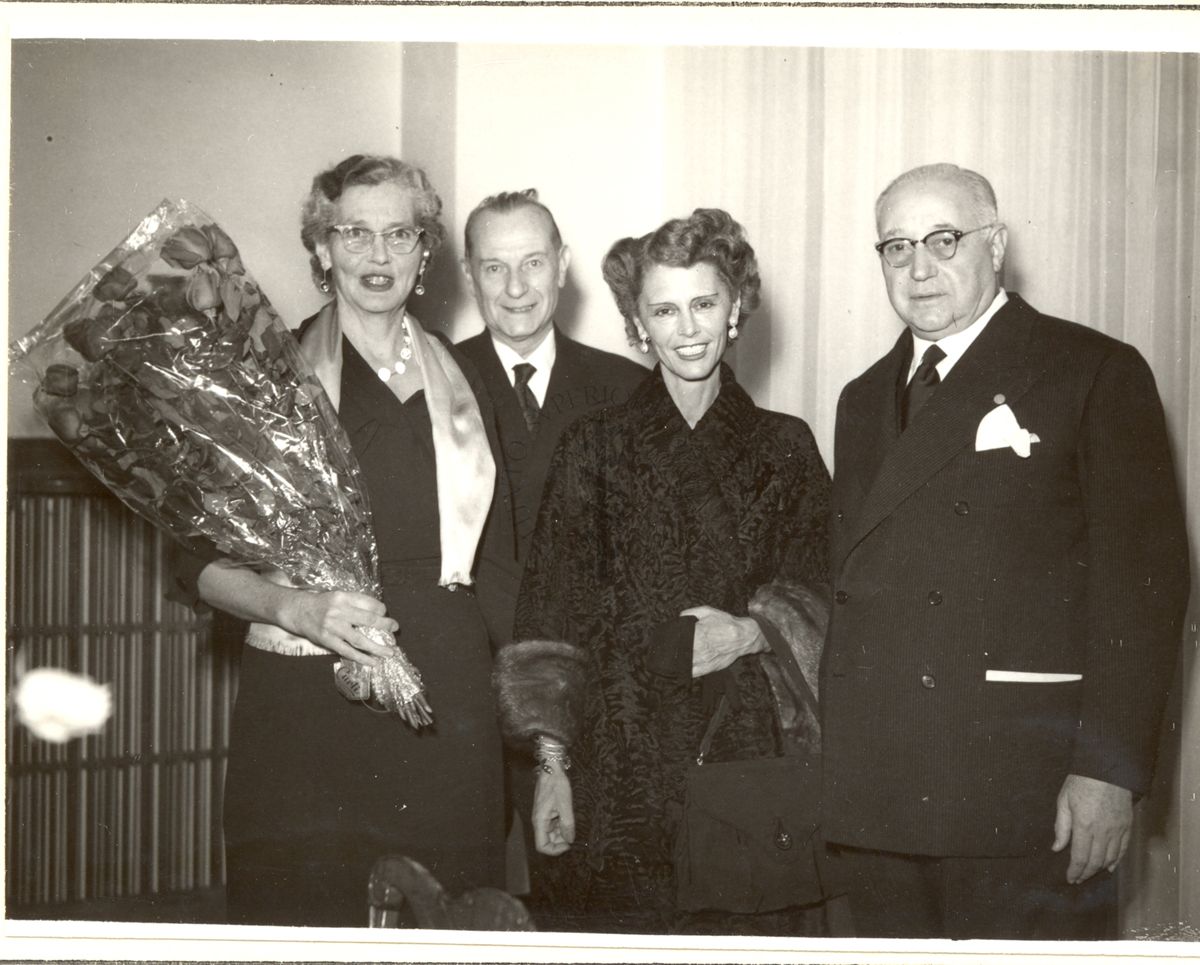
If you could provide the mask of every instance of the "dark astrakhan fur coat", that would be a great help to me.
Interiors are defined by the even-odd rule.
[[[777,756],[781,738],[767,676],[757,655],[740,658],[727,672],[692,680],[690,634],[669,623],[685,608],[705,604],[743,617],[757,589],[780,578],[816,584],[826,581],[829,477],[808,426],[800,419],[758,408],[723,364],[719,397],[692,430],[681,416],[656,369],[625,403],[587,416],[566,431],[554,455],[519,598],[513,647],[501,653],[497,675],[505,728],[513,741],[541,732],[567,740],[573,762],[570,775],[577,823],[576,844],[567,855],[547,861],[552,901],[563,906],[671,907],[671,847],[679,819],[687,762],[695,757],[718,692],[727,691],[733,708],[716,733],[710,761]],[[815,688],[817,654],[811,654],[804,670]]]

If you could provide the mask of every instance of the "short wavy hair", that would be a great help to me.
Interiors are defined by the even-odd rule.
[[[631,345],[638,342],[636,322],[637,306],[646,273],[653,265],[688,268],[703,262],[712,266],[729,289],[731,297],[740,298],[739,325],[759,306],[761,281],[755,254],[742,226],[723,210],[712,208],[696,208],[689,217],[672,219],[653,232],[638,238],[624,238],[613,244],[602,263],[603,276],[624,319],[627,336]]]
[[[469,214],[464,229],[464,251],[468,262],[472,254],[472,234],[474,226],[482,216],[489,213],[504,214],[526,207],[537,209],[545,214],[549,223],[551,241],[556,252],[562,248],[562,238],[553,214],[547,206],[540,201],[537,189],[529,188],[520,191],[502,192],[483,199]]]
[[[390,156],[355,154],[316,176],[301,211],[301,240],[310,255],[310,265],[314,283],[319,287],[325,274],[316,251],[316,246],[337,222],[337,203],[344,191],[353,186],[395,183],[413,193],[417,227],[423,229],[422,244],[431,256],[445,241],[446,231],[439,219],[442,209],[442,202],[422,168]]]

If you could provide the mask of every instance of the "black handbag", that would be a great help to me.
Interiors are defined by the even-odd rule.
[[[683,813],[674,845],[677,907],[683,911],[713,910],[743,913],[763,912],[818,903],[824,898],[819,871],[821,841],[818,832],[820,780],[820,757],[813,741],[798,740],[795,719],[805,712],[816,721],[816,700],[786,640],[768,620],[758,621],[772,649],[761,657],[772,685],[785,746],[783,757],[721,762],[706,761],[713,737],[729,709],[724,694],[705,731],[697,758],[688,766]],[[818,607],[817,622],[826,615]],[[824,625],[813,629],[823,634]]]

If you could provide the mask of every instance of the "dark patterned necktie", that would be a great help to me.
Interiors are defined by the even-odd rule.
[[[935,344],[929,347],[924,354],[912,378],[906,387],[901,400],[901,432],[905,430],[921,408],[933,394],[940,383],[940,378],[936,368],[937,364],[946,357],[946,353]]]
[[[540,408],[535,396],[528,383],[536,371],[536,367],[528,363],[521,363],[513,366],[515,377],[514,389],[528,430],[531,435],[536,434],[540,412]]]

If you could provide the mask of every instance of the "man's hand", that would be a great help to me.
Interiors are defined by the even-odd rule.
[[[737,618],[723,611],[707,606],[698,606],[683,610],[679,616],[693,616],[697,618],[693,640],[693,679],[725,669],[741,656],[764,651],[769,648],[755,620],[750,617]]]
[[[557,764],[550,764],[552,770],[548,773],[539,768],[532,811],[532,820],[535,847],[539,853],[555,856],[566,852],[575,839],[575,826],[572,791],[569,779]]]
[[[1111,872],[1116,868],[1128,848],[1132,823],[1132,793],[1127,789],[1088,777],[1070,774],[1065,780],[1058,796],[1053,851],[1058,852],[1071,843],[1071,859],[1067,872],[1067,881],[1072,884],[1082,883],[1102,868]]]

